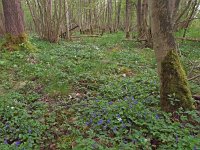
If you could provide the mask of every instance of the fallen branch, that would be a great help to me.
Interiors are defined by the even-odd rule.
[[[175,39],[182,40],[191,41],[196,42],[200,42],[200,39],[195,38],[197,39],[193,38],[182,37],[178,37]]]
[[[76,26],[68,30],[71,31],[72,31],[79,27],[79,25],[76,25]]]
[[[200,73],[199,75],[197,75],[188,79],[188,81],[190,81],[195,79],[199,77],[200,77]]]
[[[190,76],[195,68],[196,66],[196,62],[192,63],[194,62],[191,62],[192,66],[191,70],[189,71],[188,76]]]
[[[71,36],[71,38],[75,38],[88,37],[100,37],[100,35],[82,35],[80,36]]]
[[[196,100],[200,100],[200,95],[193,95],[192,97]]]
[[[133,39],[124,39],[121,41],[129,41],[140,42]]]

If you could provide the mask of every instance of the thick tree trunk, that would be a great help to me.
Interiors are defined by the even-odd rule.
[[[18,36],[25,32],[24,27],[24,17],[23,12],[21,8],[21,5],[20,0],[2,0],[3,6],[4,15],[5,19],[5,25],[6,33],[9,34],[16,36]]]
[[[171,20],[169,14],[168,2],[165,0],[152,0],[150,1],[151,9],[151,24],[153,40],[153,47],[155,51],[158,67],[158,71],[160,78],[160,82],[161,84],[160,89],[161,105],[162,109],[168,112],[172,112],[177,110],[177,109],[181,107],[185,109],[193,109],[193,103],[191,93],[188,86],[186,75],[184,71],[180,62],[179,57],[176,50],[176,45],[174,37],[172,33],[172,28],[170,20]]]
[[[26,43],[27,40],[25,32],[24,23],[24,17],[23,12],[21,6],[20,0],[2,0],[3,8],[5,23],[6,38],[6,42],[4,43],[2,48],[4,48],[10,50],[17,50],[19,49],[19,45],[23,43]]]

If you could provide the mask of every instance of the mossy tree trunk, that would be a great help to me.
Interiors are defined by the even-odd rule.
[[[185,109],[193,109],[193,103],[191,94],[190,89],[189,89],[185,72],[183,69],[179,59],[179,57],[176,50],[176,46],[175,39],[172,32],[172,28],[170,20],[170,15],[168,5],[168,1],[166,0],[151,0],[149,2],[151,9],[151,25],[153,41],[153,48],[154,48],[157,61],[158,69],[158,73],[160,77],[160,88],[161,106],[164,111],[171,112],[175,111],[179,108],[181,107]]]
[[[27,39],[25,34],[24,19],[24,15],[21,6],[21,1],[19,0],[2,0],[4,16],[5,20],[6,39],[6,43],[4,43],[3,47],[9,50],[15,50],[18,46],[18,45],[23,43],[26,42]]]

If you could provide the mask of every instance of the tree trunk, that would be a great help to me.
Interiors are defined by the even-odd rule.
[[[25,34],[24,21],[24,15],[21,6],[20,0],[2,0],[4,16],[5,20],[5,28],[7,36],[6,43],[2,46],[5,48],[6,48],[10,50],[15,50],[15,47],[17,50],[17,46],[22,43],[25,43],[27,39]]]
[[[150,1],[151,9],[151,25],[153,40],[153,47],[155,51],[156,59],[157,59],[158,71],[160,78],[160,84],[161,82],[160,88],[161,106],[164,111],[171,112],[175,111],[179,108],[181,107],[185,109],[193,109],[194,107],[190,90],[189,89],[187,80],[185,72],[183,69],[179,59],[179,57],[176,50],[176,45],[174,37],[172,33],[172,28],[170,20],[169,12],[168,1],[164,0],[152,0]]]
[[[107,3],[107,26],[109,30],[110,33],[114,32],[113,31],[113,27],[112,22],[113,24],[112,19],[112,11],[113,13],[112,6],[112,0],[108,0]]]
[[[121,10],[122,0],[119,0],[118,2],[117,15],[117,29],[119,29],[120,24],[120,20]]]
[[[125,30],[126,34],[126,38],[129,39],[131,38],[130,29],[130,25],[131,11],[131,5],[130,0],[126,0],[126,17],[125,28],[126,32]]]
[[[142,8],[142,4],[141,0],[138,0],[137,5],[137,9],[136,7],[137,11],[137,27],[138,37],[141,37],[142,35],[142,30],[141,26],[142,22],[142,16],[141,18],[142,14],[141,16],[142,10],[141,12]]]
[[[137,3],[137,24],[138,36],[138,40],[141,41],[145,41],[144,46],[145,44],[145,48],[146,47],[152,48],[152,38],[150,26],[151,26],[150,23],[149,10],[148,1],[150,0],[138,0]]]
[[[2,3],[0,3],[0,37],[2,37],[5,33],[4,19],[2,5]]]
[[[180,0],[168,0],[169,13],[171,21],[172,27],[174,26],[175,21],[177,14],[180,2]]]
[[[70,28],[69,15],[69,8],[68,4],[69,6],[68,1],[66,1],[64,5],[64,10],[66,14],[65,15],[65,20],[64,25],[65,23],[65,31],[66,29],[65,33],[66,31],[65,39],[67,40],[71,40],[70,33]]]
[[[9,34],[17,36],[22,35],[20,34],[24,33],[24,17],[23,12],[21,8],[21,5],[20,0],[2,0],[3,6],[4,15],[5,19],[5,23],[6,33]]]

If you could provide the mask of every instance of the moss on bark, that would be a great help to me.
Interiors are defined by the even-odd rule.
[[[33,45],[28,41],[28,38],[26,34],[24,33],[21,34],[17,36],[9,34],[8,33],[5,37],[5,42],[2,44],[1,49],[5,49],[11,51],[16,51],[24,49],[29,50],[33,50],[35,49]]]
[[[193,100],[192,97],[187,80],[187,78],[185,72],[182,67],[179,57],[176,51],[170,50],[167,55],[164,59],[161,64],[161,94],[160,92],[161,98],[161,106],[164,111],[171,112],[175,111],[179,108],[181,107],[184,109],[190,109],[190,110],[194,108]]]

